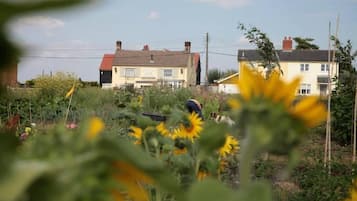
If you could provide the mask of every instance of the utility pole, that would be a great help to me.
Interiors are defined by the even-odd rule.
[[[209,42],[208,35],[208,31],[206,34],[206,63],[205,78],[205,86],[208,86],[208,40]]]

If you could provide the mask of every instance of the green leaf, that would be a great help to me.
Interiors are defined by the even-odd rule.
[[[233,201],[237,200],[237,194],[233,191],[225,186],[224,185],[224,184],[212,179],[208,178],[194,184],[193,185],[188,193],[188,201],[216,201],[220,200],[225,201]]]
[[[1,169],[0,176],[0,180],[1,180],[3,176],[7,175],[7,172],[10,170],[12,161],[13,161],[16,151],[17,148],[19,144],[19,142],[15,135],[13,133],[7,132],[9,133],[4,132],[0,132],[0,165]]]
[[[155,184],[161,188],[166,190],[169,192],[174,194],[179,201],[183,195],[183,194],[175,179],[171,179],[174,177],[165,167],[162,161],[152,157],[137,146],[134,145],[127,140],[121,139],[120,140],[111,138],[108,135],[108,138],[103,138],[99,143],[99,148],[104,156],[111,158],[113,160],[122,160],[126,161],[130,163],[151,177],[155,179]]]
[[[251,183],[246,187],[239,190],[237,195],[238,195],[236,200],[243,201],[272,201],[272,191],[270,186],[271,185],[266,182],[262,181],[258,181],[260,182],[255,182]]]
[[[228,127],[223,124],[209,123],[206,123],[203,131],[198,141],[201,149],[204,152],[200,154],[203,154],[210,155],[215,152],[216,152],[218,148],[224,145],[225,141],[225,137],[227,133],[228,133],[227,128]]]
[[[9,175],[0,181],[0,201],[14,201],[18,199],[23,193],[31,183],[51,168],[47,163],[34,161],[19,161],[13,164],[12,169]]]

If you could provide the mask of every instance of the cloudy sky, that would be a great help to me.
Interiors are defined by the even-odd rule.
[[[121,40],[123,49],[139,50],[146,44],[152,49],[184,50],[184,41],[191,41],[192,51],[201,52],[201,61],[205,69],[205,34],[209,34],[209,56],[208,63],[209,69],[215,68],[224,70],[231,69],[237,69],[237,50],[241,48],[255,48],[245,40],[242,31],[236,29],[239,23],[255,26],[267,34],[274,43],[276,48],[280,50],[282,40],[284,36],[313,38],[315,43],[322,49],[328,49],[328,39],[329,21],[334,34],[336,30],[337,18],[339,14],[339,23],[338,36],[344,44],[347,40],[351,40],[355,50],[357,46],[357,0],[213,0],[97,0],[91,3],[78,7],[54,12],[44,12],[23,16],[12,21],[9,25],[9,33],[17,44],[24,48],[25,52],[19,64],[19,73],[18,78],[21,83],[43,73],[47,74],[59,71],[74,73],[83,80],[90,81],[99,81],[99,75],[98,70],[103,54],[114,52],[116,40]]]

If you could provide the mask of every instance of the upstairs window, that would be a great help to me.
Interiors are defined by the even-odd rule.
[[[309,71],[309,64],[300,64],[300,71],[302,72]]]
[[[328,72],[329,70],[329,64],[321,64],[321,72]]]
[[[125,68],[125,77],[135,77],[135,68]]]
[[[173,73],[172,69],[164,69],[164,77],[172,77]]]

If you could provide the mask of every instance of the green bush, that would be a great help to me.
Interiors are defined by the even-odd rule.
[[[34,87],[39,89],[43,97],[48,96],[46,97],[63,96],[63,98],[75,83],[77,89],[80,84],[77,77],[75,75],[66,73],[59,72],[55,74],[50,76],[48,75],[41,76],[35,79],[34,80]]]
[[[347,194],[351,184],[351,179],[356,175],[352,175],[351,172],[352,167],[350,166],[339,163],[331,163],[331,172],[329,176],[328,169],[324,167],[322,163],[320,163],[315,165],[303,164],[296,168],[292,177],[302,190],[290,196],[289,201],[307,201],[305,200],[314,201],[337,201],[344,200],[347,196]]]

